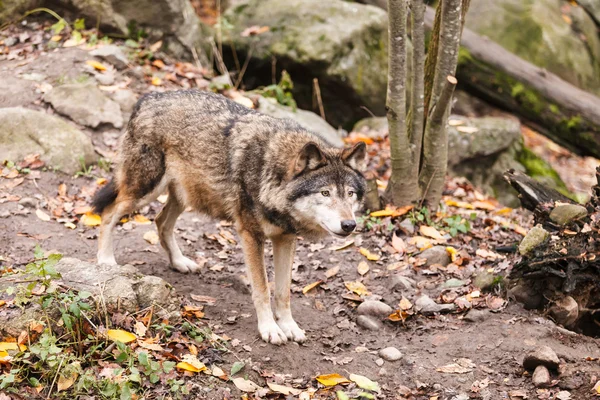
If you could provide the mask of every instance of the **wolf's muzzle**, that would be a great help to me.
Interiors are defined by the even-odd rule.
[[[356,227],[356,222],[353,220],[343,220],[341,223],[341,227],[344,232],[351,233]]]

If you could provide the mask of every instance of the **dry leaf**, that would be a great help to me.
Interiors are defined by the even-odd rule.
[[[422,236],[415,236],[411,238],[410,238],[408,242],[410,244],[416,246],[419,250],[423,250],[432,247],[432,243],[431,240]]]
[[[269,31],[269,26],[262,26],[260,27],[256,25],[248,27],[244,31],[240,33],[242,37],[255,36],[263,33]]]
[[[101,225],[101,217],[98,215],[91,212],[87,212],[81,217],[81,221],[84,225],[92,227]]]
[[[195,301],[205,303],[208,305],[213,305],[216,303],[217,299],[212,297],[203,295],[199,295],[191,294],[190,297]]]
[[[458,374],[462,374],[471,372],[476,366],[470,359],[464,358],[460,358],[456,360],[456,362],[437,368],[436,371],[444,373]]]
[[[454,262],[460,257],[458,250],[451,246],[447,246],[446,249],[446,250],[448,254],[451,258],[451,261]]]
[[[456,127],[457,131],[465,133],[473,133],[478,132],[479,129],[476,127],[462,126],[458,126]]]
[[[6,303],[6,301],[4,300],[0,300],[0,307],[4,306]]]
[[[73,373],[69,375],[71,376],[66,377],[62,375],[60,375],[58,380],[57,387],[57,391],[61,391],[69,389],[75,382],[78,377],[78,373]]]
[[[0,351],[9,351],[7,350],[23,351],[27,349],[28,348],[24,345],[20,345],[15,342],[0,342]]]
[[[334,386],[339,384],[350,383],[351,381],[344,377],[336,373],[332,373],[334,374],[329,374],[317,376],[316,379],[317,381],[326,386]]]
[[[155,245],[159,243],[159,238],[158,234],[154,231],[147,231],[143,236],[144,240],[153,245]]]
[[[372,261],[378,261],[380,258],[380,256],[376,254],[371,253],[368,249],[364,248],[360,248],[359,252],[369,260]]]
[[[398,253],[402,255],[406,252],[406,244],[403,239],[399,237],[394,233],[392,237],[392,243],[391,241],[392,246]]]
[[[76,229],[76,225],[71,222],[65,222],[64,226],[71,230]]]
[[[300,394],[302,392],[301,390],[286,386],[280,385],[275,383],[267,382],[268,387],[274,392],[280,393],[286,395],[292,395],[296,396]]]
[[[444,238],[439,231],[435,228],[430,226],[422,225],[419,230],[422,235],[428,237],[438,240],[445,240]]]
[[[252,393],[259,389],[261,389],[261,387],[252,381],[240,377],[238,378],[233,378],[232,380],[236,387],[243,392]]]
[[[93,60],[89,60],[85,63],[91,66],[95,69],[100,71],[104,71],[107,70],[107,67],[101,63],[97,61]]]
[[[141,322],[140,321],[136,321],[134,328],[135,328],[135,332],[138,337],[142,337],[146,336],[147,327]]]
[[[377,392],[379,393],[381,389],[380,388],[379,384],[377,382],[373,381],[368,378],[361,375],[354,374],[350,374],[350,380],[351,380],[357,384],[360,388],[368,390]]]
[[[128,343],[133,341],[136,340],[136,336],[133,334],[129,332],[122,330],[116,329],[118,330],[108,330],[107,333],[107,337],[112,340],[114,341],[118,341],[124,343]]]
[[[320,280],[318,281],[317,281],[305,286],[302,291],[303,294],[305,294],[309,292],[311,290],[323,283],[324,282]]]
[[[160,40],[156,42],[149,47],[151,51],[155,53],[156,52],[161,48],[163,43],[162,40]]]
[[[328,278],[330,278],[334,276],[339,272],[340,268],[340,266],[338,265],[329,269],[325,272],[325,276]]]
[[[370,269],[368,263],[364,261],[363,261],[361,262],[360,262],[357,268],[358,273],[362,276],[364,276]]]
[[[403,296],[399,304],[400,309],[405,311],[408,310],[413,307],[412,303],[407,299]]]
[[[155,86],[160,86],[162,84],[162,80],[158,77],[154,76],[151,81],[151,84]]]
[[[456,201],[451,199],[445,201],[446,205],[460,208],[467,209],[475,209],[475,206],[469,203],[460,201]]]
[[[496,204],[495,204],[490,200],[485,200],[483,201],[475,201],[474,200],[473,205],[475,208],[489,211],[494,211],[496,208]]]
[[[196,372],[195,373],[207,370],[207,367],[203,363],[199,361],[195,355],[187,354],[182,357],[182,361],[178,363],[176,367],[181,370],[192,372]]]
[[[365,285],[360,282],[356,281],[351,281],[353,282],[345,282],[345,285],[347,289],[351,291],[360,296],[365,295],[369,295],[370,293],[365,286]]]
[[[51,217],[43,211],[39,209],[36,209],[36,214],[39,219],[46,222],[50,221]]]
[[[133,219],[137,224],[144,225],[148,225],[152,223],[148,218],[143,215],[139,214],[136,214]]]
[[[349,247],[354,244],[354,240],[350,240],[346,242],[343,245],[339,246],[334,246],[329,249],[336,251],[342,250]]]

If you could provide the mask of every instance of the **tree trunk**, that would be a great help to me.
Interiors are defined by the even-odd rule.
[[[600,158],[600,98],[578,88],[541,68],[534,65],[509,52],[496,43],[464,28],[457,75],[461,87],[475,95],[522,117],[526,123],[556,142],[579,154]],[[431,29],[434,25],[434,9],[428,8],[425,15],[426,26]]]
[[[386,199],[394,204],[399,206],[414,203],[418,198],[418,186],[417,177],[411,175],[411,151],[406,122],[406,50],[407,0],[389,0],[388,7],[389,29],[389,60],[387,98],[386,103],[391,153],[391,162],[392,172],[385,195]]]

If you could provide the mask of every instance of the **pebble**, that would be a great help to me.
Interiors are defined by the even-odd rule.
[[[91,55],[98,57],[114,65],[117,69],[122,69],[128,66],[129,61],[122,49],[115,45],[105,45],[90,52]]]
[[[477,274],[473,281],[473,285],[483,291],[491,289],[494,285],[495,279],[496,281],[496,276],[492,273],[488,272],[487,270],[483,270]]]
[[[574,325],[577,320],[579,316],[579,311],[577,302],[570,296],[565,296],[557,301],[550,307],[549,312],[554,318],[557,323],[566,327]]]
[[[384,362],[384,360],[380,358],[375,361],[375,362],[379,367],[383,366]]]
[[[538,365],[535,369],[532,378],[533,385],[537,388],[545,388],[549,387],[551,381],[550,372],[546,367],[542,365]]]
[[[578,220],[584,218],[588,215],[587,209],[581,205],[575,204],[564,204],[555,207],[551,212],[549,216],[551,220],[559,225],[565,225],[573,221]]]
[[[431,298],[426,295],[423,295],[416,300],[415,305],[415,309],[419,312],[424,315],[429,315],[440,312],[448,312],[454,310],[455,306],[454,304],[443,304],[443,305],[435,303]]]
[[[36,208],[37,204],[37,200],[35,198],[29,197],[24,197],[19,200],[18,204],[24,207],[31,208]]]
[[[513,297],[520,303],[522,303],[525,309],[535,309],[539,307],[543,299],[542,295],[532,288],[524,284],[519,284],[509,290],[509,296]]]
[[[381,349],[379,352],[379,356],[383,358],[384,360],[389,361],[396,361],[401,359],[402,358],[402,354],[397,348],[393,347],[386,347],[388,348]]]
[[[357,307],[357,313],[360,315],[378,316],[382,317],[385,316],[389,316],[394,310],[388,305],[380,301],[370,300],[366,300]]]
[[[401,292],[407,290],[413,289],[416,285],[416,281],[408,277],[397,274],[392,276],[391,281],[391,290],[397,292]]]
[[[481,322],[487,319],[489,315],[489,311],[485,310],[471,309],[468,313],[464,318],[465,321],[472,322]]]
[[[375,331],[381,329],[381,323],[378,321],[369,316],[363,315],[359,315],[356,321],[358,325],[366,329]]]
[[[426,259],[426,262],[425,266],[430,266],[434,264],[439,264],[445,267],[450,264],[451,260],[446,249],[446,247],[442,246],[434,246],[425,250],[416,256],[419,258]]]
[[[408,218],[405,218],[399,225],[399,227],[408,234],[410,235],[414,234],[415,230],[415,226],[412,221]]]
[[[548,346],[542,346],[532,351],[526,355],[523,361],[523,367],[530,370],[535,368],[540,365],[542,365],[550,369],[557,369],[560,363],[559,359],[555,352]]]

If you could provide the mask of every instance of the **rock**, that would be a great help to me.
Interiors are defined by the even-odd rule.
[[[534,249],[541,244],[549,237],[549,233],[539,224],[538,224],[529,231],[522,241],[519,246],[519,253],[522,255],[526,255],[530,253]]]
[[[121,128],[123,125],[123,121],[120,108],[118,104],[104,95],[104,93],[94,85],[89,83],[81,84],[77,83],[75,84],[67,84],[53,88],[51,91],[45,94],[44,100],[50,103],[57,112],[67,116],[78,123],[94,128],[101,124],[106,123],[112,124],[115,128]]]
[[[390,280],[391,284],[391,290],[396,292],[400,292],[414,288],[417,282],[413,279],[399,274],[394,274]]]
[[[424,315],[431,315],[437,313],[439,313],[452,311],[456,308],[454,304],[438,304],[434,302],[431,298],[426,295],[423,295],[415,301],[415,307],[416,311]]]
[[[81,158],[87,165],[96,162],[97,158],[91,140],[81,131],[60,118],[38,111],[31,110],[19,107],[0,109],[0,146],[2,153],[0,158],[14,161],[18,161],[30,154],[40,154],[40,158],[50,167],[55,167],[69,174],[73,174],[81,169]]]
[[[127,57],[121,48],[115,45],[109,44],[98,48],[90,52],[90,55],[98,57],[107,62],[113,65],[118,69],[122,69],[126,68],[129,62]]]
[[[483,291],[491,289],[493,287],[496,280],[496,275],[493,274],[484,269],[477,274],[473,281],[473,285]]]
[[[413,222],[408,218],[406,218],[399,223],[399,228],[403,230],[406,234],[410,235],[414,234],[415,230],[415,226]]]
[[[546,388],[550,386],[551,378],[549,370],[543,365],[538,365],[535,370],[532,376],[532,382],[536,388]]]
[[[478,33],[488,37],[516,55],[555,74],[574,85],[596,94],[600,92],[600,42],[594,22],[582,7],[563,7],[564,3],[560,0],[485,0],[472,3],[466,18],[466,26]]]
[[[468,282],[459,279],[453,278],[451,278],[442,284],[442,288],[444,289],[461,287],[466,285],[467,283]]]
[[[488,318],[490,314],[488,310],[471,309],[464,318],[465,321],[472,322],[482,322]]]
[[[380,367],[383,366],[384,362],[384,360],[380,358],[375,361],[376,365]]]
[[[312,112],[299,109],[295,111],[289,107],[279,104],[273,99],[266,98],[261,96],[259,99],[259,104],[258,111],[276,118],[286,118],[294,120],[305,128],[313,132],[330,144],[342,148],[344,144],[338,131],[330,125],[318,115]]]
[[[0,4],[0,24],[3,24],[13,19],[27,11],[35,8],[39,6],[41,2],[40,0],[3,0]]]
[[[35,82],[13,77],[0,79],[0,108],[17,107],[26,104],[31,104],[38,98],[38,94],[36,92],[36,86]]]
[[[338,0],[323,1],[319,0],[308,0],[291,2],[284,0],[249,0],[234,6],[225,12],[224,17],[234,28],[224,39],[224,45],[236,49],[239,59],[244,59],[252,49],[252,56],[245,75],[245,83],[252,87],[271,84],[271,60],[276,57],[278,70],[284,69],[290,72],[294,85],[294,96],[300,108],[313,109],[313,78],[318,79],[327,120],[335,126],[351,123],[368,114],[361,106],[365,106],[375,114],[383,115],[385,111],[385,97],[387,81],[387,16],[384,11],[375,7]],[[259,39],[240,35],[244,30],[255,25],[271,27],[269,31],[261,34]],[[234,59],[225,60],[233,66]]]
[[[565,204],[554,207],[549,216],[551,220],[559,225],[565,225],[571,222],[584,218],[588,215],[587,209],[581,205],[573,204]]]
[[[393,362],[401,359],[403,355],[402,354],[397,348],[393,347],[386,347],[388,348],[381,349],[379,352],[379,356],[384,359],[384,360]]]
[[[94,76],[97,82],[101,85],[108,86],[112,85],[115,81],[115,76],[113,73],[109,72],[105,72],[103,73],[96,73]]]
[[[161,278],[154,276],[145,276],[134,284],[134,289],[137,295],[137,301],[140,307],[141,308],[145,308],[155,305],[168,304],[170,298],[173,298],[175,294],[174,289],[170,284]]]
[[[19,200],[18,204],[26,208],[36,208],[37,206],[37,201],[35,198],[29,197],[24,197]]]
[[[525,369],[532,370],[541,365],[542,365],[550,369],[557,369],[560,363],[559,359],[555,352],[548,346],[541,346],[533,351],[526,355],[523,361],[523,366]]]
[[[515,298],[516,301],[523,304],[525,309],[535,309],[539,307],[544,297],[534,289],[525,284],[518,284],[509,290],[509,296]]]
[[[573,326],[577,320],[579,316],[579,311],[578,304],[574,298],[570,296],[566,296],[556,301],[550,308],[549,312],[558,324],[568,327]]]
[[[372,300],[366,300],[357,307],[357,313],[360,315],[365,315],[379,317],[386,317],[390,315],[393,311],[392,307],[380,301]]]
[[[600,3],[596,0],[578,0],[577,4],[583,7],[594,20],[598,26],[599,24],[600,26]]]
[[[427,249],[418,254],[417,257],[427,260],[425,266],[430,266],[434,264],[438,264],[443,266],[447,266],[452,261],[445,247],[437,245]]]
[[[356,321],[358,325],[366,329],[375,331],[381,329],[382,325],[381,322],[369,316],[365,315],[359,315]]]
[[[121,111],[129,116],[131,114],[138,99],[137,95],[132,91],[128,89],[123,89],[112,93],[111,98],[120,105]]]

